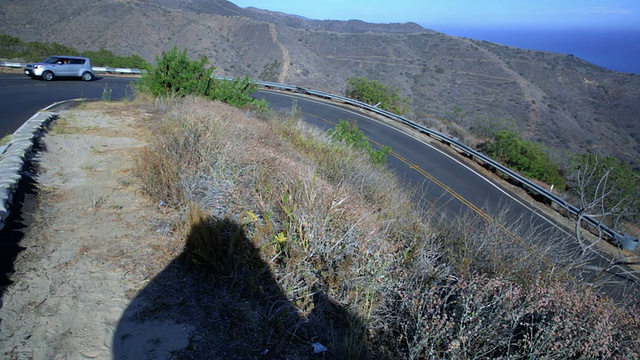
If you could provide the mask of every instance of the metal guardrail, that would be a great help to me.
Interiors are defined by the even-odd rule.
[[[577,217],[581,215],[582,210],[518,173],[494,160],[486,155],[453,138],[418,124],[406,118],[350,98],[314,90],[288,85],[269,82],[254,81],[255,85],[276,89],[302,93],[344,103],[370,111],[404,124],[419,132],[427,135],[449,146],[455,146],[467,156],[478,159],[506,175],[521,185],[563,208],[570,214]],[[627,234],[621,234],[599,221],[588,216],[582,216],[582,220],[604,234],[616,245],[628,250],[633,250],[638,246],[639,240]],[[214,76],[221,80],[234,80],[230,77]]]
[[[416,123],[403,117],[356,100],[341,96],[296,86],[270,82],[258,81],[253,81],[255,85],[273,89],[296,92],[314,96],[355,106],[381,115],[404,124],[419,132],[427,135],[449,146],[454,146],[471,158],[476,158],[488,164],[517,182],[564,209],[570,214],[579,217],[582,210],[518,173],[470,147],[460,141]],[[638,239],[626,234],[621,234],[599,221],[587,216],[582,216],[583,221],[597,229],[607,236],[614,244],[628,250],[634,250],[639,243]],[[135,74],[140,74],[144,71],[138,69],[132,69],[101,67],[93,67],[95,72],[105,72]],[[0,62],[0,66],[19,67],[24,65],[17,63]],[[218,76],[212,75],[212,78],[220,80],[233,80],[233,77]]]
[[[118,68],[106,67],[92,67],[93,71],[99,73],[107,73],[128,74],[142,74],[145,70],[137,69]]]
[[[0,62],[0,66],[5,67],[18,68],[20,68],[24,67],[24,64],[19,63],[7,62]]]

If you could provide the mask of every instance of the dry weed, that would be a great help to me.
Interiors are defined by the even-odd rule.
[[[155,101],[159,117],[150,123],[149,147],[138,161],[138,173],[145,191],[183,212],[187,254],[193,263],[213,269],[213,281],[242,282],[239,292],[268,299],[257,307],[255,318],[243,317],[242,330],[269,339],[274,356],[283,356],[286,348],[319,341],[331,349],[330,358],[376,358],[575,357],[617,357],[627,351],[638,352],[637,331],[638,318],[633,309],[619,308],[595,295],[560,283],[584,259],[571,259],[565,248],[550,245],[544,235],[531,230],[522,219],[507,231],[496,221],[467,217],[452,222],[435,209],[420,204],[391,173],[369,163],[362,154],[329,140],[324,134],[299,122],[294,111],[283,114],[273,113],[258,120],[237,109],[199,99],[164,99]],[[597,327],[597,337],[583,330]],[[590,311],[599,316],[584,316]]]

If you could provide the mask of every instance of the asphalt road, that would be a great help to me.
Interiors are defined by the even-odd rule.
[[[474,171],[437,144],[429,144],[385,124],[367,117],[363,113],[350,108],[294,94],[265,91],[259,91],[253,96],[267,100],[273,109],[290,109],[295,105],[306,121],[325,129],[332,127],[341,119],[355,122],[364,133],[377,144],[390,146],[393,152],[389,159],[389,165],[404,181],[407,187],[416,191],[416,200],[443,209],[451,219],[469,213],[493,219],[500,213],[500,225],[506,232],[515,224],[525,224],[530,232],[535,229],[537,236],[551,242],[561,242],[577,249],[578,245],[568,231],[562,229],[547,217],[483,175]],[[75,98],[100,99],[107,96],[114,101],[131,95],[130,79],[121,77],[102,77],[90,82],[71,80],[46,82],[31,79],[21,74],[0,74],[0,135],[11,133],[32,115],[43,107],[59,101]],[[612,278],[623,279],[624,268],[616,268],[606,274]],[[595,267],[602,267],[610,262],[606,257],[599,256],[592,261]],[[619,286],[613,286],[609,292],[621,294]]]
[[[511,210],[506,214],[505,225],[512,224],[524,218],[531,218],[535,225],[546,228],[549,236],[556,238],[565,238],[568,234],[539,212],[519,200],[505,189],[465,165],[448,151],[438,144],[429,144],[419,140],[381,122],[374,120],[360,112],[338,104],[334,105],[321,101],[293,95],[263,91],[259,91],[256,97],[266,99],[273,108],[291,109],[293,102],[302,113],[306,121],[325,129],[332,127],[340,120],[354,121],[367,137],[374,140],[377,144],[390,146],[393,152],[389,159],[389,165],[404,181],[408,187],[416,190],[422,200],[432,206],[443,208],[451,215],[462,216],[469,212],[494,217],[507,207]]]
[[[489,178],[473,170],[438,143],[427,143],[382,122],[373,119],[361,112],[348,107],[293,94],[265,91],[259,91],[254,97],[265,99],[274,109],[288,110],[295,106],[308,122],[325,129],[332,127],[341,119],[355,122],[365,135],[377,144],[390,146],[393,150],[388,163],[391,169],[399,175],[408,188],[414,191],[416,198],[427,206],[434,206],[445,211],[450,219],[459,218],[467,214],[476,215],[486,219],[497,219],[499,228],[511,235],[512,241],[523,241],[516,228],[524,234],[534,232],[541,245],[559,243],[564,245],[563,252],[577,254],[581,248],[570,229],[564,229],[551,219]],[[633,273],[625,266],[611,266],[611,257],[599,254],[589,260],[587,265],[591,269],[580,274],[590,280],[597,278],[604,284],[604,289],[616,299],[621,299],[634,291],[640,290],[637,274]]]
[[[113,100],[120,100],[132,94],[129,84],[133,79],[125,77],[106,77],[97,76],[93,81],[85,82],[74,79],[55,80],[48,82],[31,78],[20,73],[12,74],[1,73],[0,78],[0,138],[15,131],[21,125],[34,114],[43,108],[54,103],[65,100],[78,98],[97,99],[108,97]]]

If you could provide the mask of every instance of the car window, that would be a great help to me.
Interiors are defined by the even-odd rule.
[[[81,65],[85,63],[85,60],[83,59],[71,59],[70,62],[70,64],[79,65]]]
[[[43,61],[43,63],[48,64],[54,64],[58,62],[59,60],[59,58],[57,57],[49,57]]]

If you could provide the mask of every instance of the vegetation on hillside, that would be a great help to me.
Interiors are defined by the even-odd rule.
[[[96,51],[79,51],[71,47],[57,43],[30,42],[26,43],[15,37],[0,34],[0,58],[15,59],[22,59],[28,62],[34,62],[41,61],[52,55],[86,56],[90,58],[93,66],[126,68],[139,69],[146,69],[149,65],[143,58],[138,55],[118,56],[107,50],[103,49]]]
[[[29,34],[30,39],[49,39],[67,44],[75,44],[96,39],[118,53],[139,53],[150,62],[158,52],[159,44],[177,44],[180,48],[195,49],[209,57],[222,74],[234,76],[250,75],[261,79],[261,74],[273,75],[273,70],[287,70],[287,82],[307,88],[343,93],[349,76],[361,76],[402,87],[403,95],[410,97],[413,111],[423,117],[445,117],[456,105],[484,117],[515,119],[518,130],[535,123],[535,139],[549,146],[556,145],[579,152],[586,147],[623,159],[638,169],[640,124],[637,120],[640,104],[637,100],[640,77],[610,71],[569,55],[521,49],[421,30],[419,34],[399,24],[374,25],[361,23],[354,28],[352,22],[318,22],[292,18],[282,14],[241,11],[242,16],[225,19],[230,11],[217,5],[202,7],[196,1],[180,2],[179,8],[148,2],[110,2],[108,7],[96,7],[85,1],[73,0],[77,31],[54,31],[48,26],[24,26],[37,23],[42,16],[23,1],[3,8],[6,33],[12,35]],[[64,18],[66,7],[50,6],[48,19]],[[105,13],[114,14],[121,11],[127,14],[105,24]],[[273,23],[279,35],[276,42],[264,28]],[[211,16],[224,21],[216,21],[217,27],[211,26]],[[280,47],[286,48],[291,56],[288,60]],[[173,26],[160,26],[170,18]],[[143,17],[149,21],[141,22],[135,20]],[[98,23],[102,26],[83,26]]]
[[[490,157],[530,178],[554,185],[557,190],[568,190],[567,194],[575,198],[576,205],[588,215],[601,220],[618,230],[622,221],[638,222],[640,215],[640,175],[632,169],[631,165],[613,157],[600,156],[592,153],[574,154],[564,155],[569,158],[563,165],[553,160],[544,146],[539,143],[523,139],[516,131],[508,130],[500,130],[495,132],[491,140],[485,143],[481,147]]]
[[[418,209],[392,173],[374,164],[368,154],[303,123],[296,112],[260,113],[262,121],[242,111],[200,98],[163,96],[153,101],[157,115],[149,124],[148,145],[138,157],[137,173],[148,195],[170,204],[176,213],[175,235],[185,240],[186,267],[208,274],[201,286],[217,296],[216,308],[225,312],[204,312],[209,328],[199,329],[203,336],[233,331],[233,336],[213,336],[206,348],[194,346],[184,350],[184,357],[199,357],[218,348],[233,348],[236,358],[256,357],[267,348],[272,357],[308,356],[311,343],[318,342],[329,348],[327,356],[338,359],[423,358],[620,358],[640,356],[640,317],[635,306],[616,305],[593,289],[573,280],[582,258],[546,243],[544,237],[526,228],[511,228],[509,232],[481,218],[467,217],[451,222],[426,204]]]
[[[376,150],[371,144],[369,140],[364,134],[362,130],[358,129],[356,124],[341,119],[335,128],[329,130],[328,134],[332,139],[344,142],[355,149],[364,151],[369,157],[374,164],[382,165],[386,165],[388,156],[391,152],[391,148],[387,146],[383,146]]]
[[[185,50],[180,51],[175,47],[167,52],[163,52],[160,56],[156,56],[156,64],[146,73],[141,76],[136,86],[139,91],[155,96],[174,96],[183,97],[189,95],[205,97],[212,100],[218,100],[237,107],[245,106],[249,104],[266,109],[266,103],[252,98],[251,94],[256,91],[257,87],[248,77],[231,80],[220,80],[211,78],[212,68],[207,67],[208,60],[204,57],[194,60],[190,60]]]
[[[571,175],[569,179],[569,186],[580,202],[576,205],[588,213],[604,219],[617,228],[620,221],[628,221],[637,222],[640,218],[640,174],[634,171],[630,165],[614,157],[601,156],[591,153],[574,155],[571,166]]]
[[[487,154],[496,160],[520,172],[526,176],[533,179],[537,179],[553,185],[560,190],[564,190],[566,186],[566,182],[560,170],[559,165],[552,161],[550,157],[544,150],[541,145],[535,142],[524,140],[517,132],[502,130],[497,133],[494,139],[486,144],[484,148]]]
[[[353,124],[343,123],[328,135],[305,126],[294,113],[260,113],[263,122],[236,109],[206,99],[223,101],[237,107],[255,103],[249,96],[254,89],[247,78],[231,82],[212,80],[204,58],[191,62],[185,52],[174,49],[156,58],[156,64],[140,81],[138,89],[155,97],[147,106],[160,115],[149,120],[148,145],[138,155],[136,172],[146,194],[174,209],[176,222],[170,227],[173,234],[183,240],[187,264],[193,271],[205,273],[202,286],[219,295],[215,311],[207,312],[204,303],[202,316],[210,320],[203,334],[208,346],[217,346],[220,338],[229,339],[222,349],[232,349],[238,358],[256,357],[266,349],[272,357],[308,355],[310,342],[326,344],[331,358],[635,358],[640,356],[640,316],[636,306],[615,303],[579,281],[579,267],[586,259],[559,245],[549,245],[533,230],[515,226],[506,230],[495,222],[469,216],[446,222],[443,214],[425,204],[413,204],[414,195],[402,191],[400,181],[382,167],[364,144],[369,142]],[[502,133],[492,145],[496,154],[537,176],[546,169],[540,149],[509,133]],[[184,358],[202,358],[212,353],[210,348],[191,346],[181,351]]]
[[[345,93],[346,96],[372,105],[376,105],[380,108],[401,115],[409,112],[409,107],[410,99],[401,95],[399,89],[392,88],[376,80],[371,80],[364,77],[352,77],[347,79],[347,89]]]

